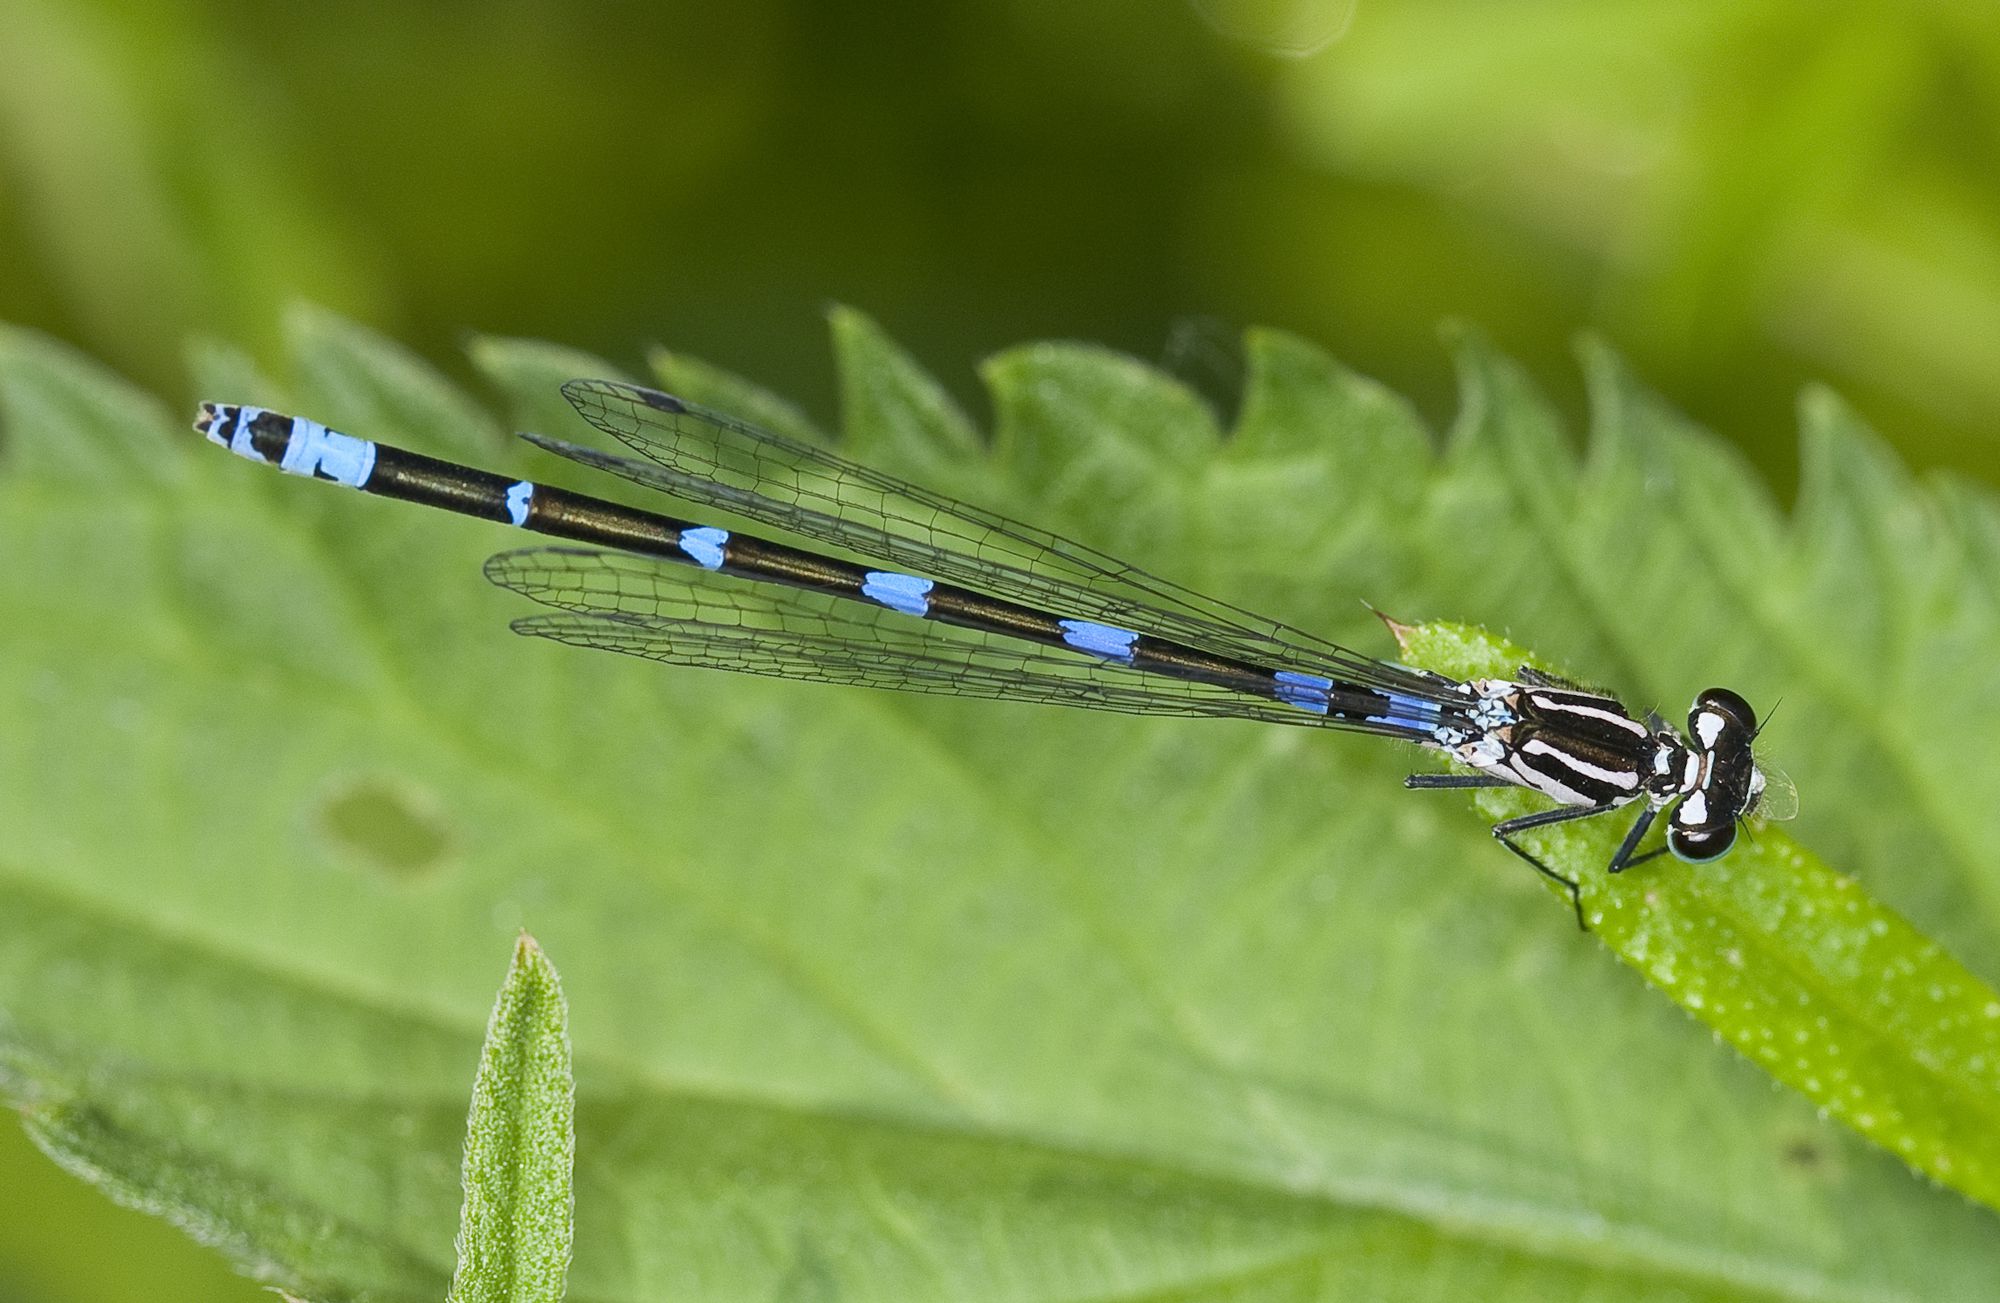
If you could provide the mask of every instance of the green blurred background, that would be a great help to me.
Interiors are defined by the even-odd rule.
[[[831,414],[834,398],[820,312],[844,300],[874,315],[980,413],[975,364],[1001,345],[1043,336],[1098,340],[1171,367],[1227,403],[1240,324],[1276,324],[1303,332],[1448,420],[1453,382],[1435,328],[1447,316],[1475,321],[1528,363],[1579,422],[1583,395],[1568,352],[1577,331],[1604,333],[1676,404],[1743,447],[1782,495],[1796,480],[1792,408],[1800,384],[1823,379],[1846,393],[1914,463],[2000,481],[2000,14],[1986,6],[1730,0],[993,0],[985,4],[496,0],[409,5],[0,0],[0,317],[64,337],[183,404],[182,349],[201,333],[232,338],[275,363],[284,307],[305,298],[377,325],[464,376],[459,344],[474,330],[548,337],[632,361],[655,341],[722,362]],[[167,1227],[118,1210],[38,1157],[12,1126],[0,1128],[0,1301],[266,1298]]]

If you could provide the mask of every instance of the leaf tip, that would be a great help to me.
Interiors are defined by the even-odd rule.
[[[540,969],[553,969],[546,954],[533,934],[524,927],[517,934],[513,959],[513,966],[517,969],[530,966]]]
[[[1801,418],[1808,423],[1813,423],[1845,418],[1850,414],[1850,409],[1837,391],[1823,383],[1815,381],[1805,384],[1799,392],[1798,405]]]
[[[844,334],[862,334],[883,337],[887,334],[875,318],[858,307],[838,301],[831,301],[825,305],[823,311],[830,330],[838,337]]]

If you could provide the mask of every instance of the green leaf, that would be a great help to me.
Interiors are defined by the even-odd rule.
[[[526,925],[564,961],[578,1079],[576,1297],[1376,1297],[1923,1300],[1983,1297],[2000,1268],[1991,1215],[1821,1117],[1619,964],[1451,797],[1400,790],[1414,756],[1368,739],[1288,729],[931,700],[683,672],[506,637],[521,603],[479,581],[478,562],[517,534],[280,476],[222,455],[86,362],[14,335],[0,359],[0,1083],[52,1154],[305,1298],[437,1299],[451,1279],[465,1084],[490,1009],[490,956]],[[1467,343],[1463,414],[1440,457],[1397,402],[1292,339],[1255,339],[1246,437],[1221,440],[1200,401],[1137,363],[1069,345],[1017,349],[990,367],[998,450],[911,447],[941,419],[935,388],[853,324],[843,362],[891,471],[928,459],[944,485],[1378,655],[1393,648],[1363,605],[1502,628],[1633,702],[1673,712],[1711,682],[1781,706],[1764,741],[1804,794],[1797,838],[1984,976],[2000,970],[2000,707],[1986,682],[1999,633],[1991,495],[1910,482],[1845,417],[1814,399],[1814,472],[1792,520],[1725,453],[1592,353],[1593,438],[1581,456],[1515,367]],[[427,452],[531,467],[480,407],[382,340],[318,317],[281,382],[305,411]],[[510,415],[546,412],[560,355],[526,344],[477,350]],[[1691,911],[1736,888],[1671,862],[1633,875]],[[1881,1063],[1908,1063],[1927,1013],[1895,985]]]
[[[830,323],[841,371],[844,429],[850,432],[849,454],[870,464],[893,463],[914,467],[932,465],[940,469],[976,450],[980,439],[941,385],[926,374],[870,319],[851,308],[837,308]]]
[[[481,1055],[465,1137],[464,1198],[457,1244],[458,1262],[448,1303],[557,1303],[563,1296],[571,1249],[574,1086],[565,1005],[556,971],[534,941],[523,933],[492,1013]]]
[[[716,365],[684,355],[660,351],[650,359],[660,382],[675,393],[780,434],[809,442],[826,442],[826,436],[791,402]]]

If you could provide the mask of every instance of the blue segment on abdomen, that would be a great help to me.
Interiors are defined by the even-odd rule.
[[[239,407],[220,407],[217,412],[229,414],[213,425],[209,436],[211,440],[227,448],[233,453],[246,459],[262,462],[262,457],[256,453],[249,436],[250,421],[258,409]]]
[[[698,527],[681,531],[678,541],[679,549],[701,567],[712,570],[720,569],[724,560],[723,549],[729,538],[729,531],[716,527]]]
[[[1441,713],[1439,704],[1391,692],[1384,692],[1390,703],[1390,710],[1383,714],[1365,717],[1371,722],[1379,722],[1395,727],[1427,733],[1437,726]]]
[[[1064,619],[1059,621],[1065,643],[1074,648],[1111,660],[1129,664],[1134,658],[1134,646],[1139,635],[1135,632],[1087,620]]]
[[[885,607],[912,616],[922,617],[928,614],[928,594],[934,585],[931,579],[897,572],[870,571],[866,573],[860,590],[863,596]]]
[[[1330,697],[1333,681],[1327,677],[1299,672],[1281,670],[1274,673],[1276,684],[1275,692],[1279,700],[1315,713],[1328,714],[1330,707]]]
[[[305,418],[293,417],[291,431],[279,466],[285,473],[323,479],[352,488],[364,488],[372,474],[376,451],[374,443],[345,435]]]
[[[520,481],[510,486],[505,493],[505,503],[511,522],[518,527],[524,527],[527,523],[535,487],[533,483],[528,481]]]

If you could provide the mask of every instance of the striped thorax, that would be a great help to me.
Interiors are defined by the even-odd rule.
[[[1674,806],[1667,820],[1669,849],[1680,859],[1696,862],[1716,859],[1732,846],[1738,822],[1755,811],[1768,783],[1751,754],[1757,727],[1754,711],[1740,695],[1719,687],[1701,693],[1690,711],[1686,738],[1655,718],[1636,720],[1616,698],[1552,682],[1483,679],[1460,685],[1468,701],[1461,726],[1440,725],[1435,744],[1462,764],[1507,783],[1529,788],[1567,806],[1613,808],[1643,800],[1655,812]]]

